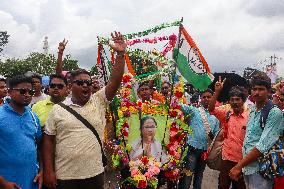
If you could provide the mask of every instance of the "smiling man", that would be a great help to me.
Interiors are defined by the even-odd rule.
[[[69,88],[72,92],[72,97],[68,98],[59,105],[56,104],[51,111],[47,120],[43,143],[44,155],[44,183],[48,188],[67,189],[94,189],[102,189],[104,185],[103,175],[104,169],[103,160],[103,155],[100,146],[100,141],[102,141],[104,130],[106,123],[105,114],[108,103],[114,98],[121,82],[124,70],[124,58],[126,46],[123,36],[115,31],[115,35],[112,35],[114,43],[111,46],[116,53],[116,60],[110,80],[108,84],[97,92],[92,95],[92,80],[88,71],[80,69],[71,73]],[[69,112],[66,107],[71,108],[83,117],[88,122],[91,127],[97,131],[97,136],[81,121]]]
[[[215,107],[216,102],[223,88],[224,81],[219,77],[219,81],[215,82],[215,92],[210,102],[209,109],[210,113],[216,116],[219,120],[223,128],[224,138],[222,149],[222,159],[220,167],[219,181],[218,188],[221,189],[229,189],[232,183],[233,188],[240,189],[246,189],[245,184],[243,178],[242,178],[237,181],[232,180],[229,176],[230,169],[234,167],[242,158],[242,147],[246,131],[246,126],[249,115],[249,109],[244,105],[246,101],[246,95],[242,87],[232,87],[229,92],[229,105],[220,106],[216,108]]]

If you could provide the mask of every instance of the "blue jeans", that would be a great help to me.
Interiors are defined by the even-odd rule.
[[[191,185],[192,177],[193,177],[193,189],[201,189],[201,186],[203,177],[203,173],[205,169],[206,165],[205,161],[203,160],[201,156],[204,151],[199,149],[196,149],[190,146],[189,145],[189,149],[187,155],[184,160],[184,168],[191,171],[193,174],[193,176],[187,176],[183,176],[179,181],[178,189],[189,189]]]
[[[246,184],[247,189],[272,189],[273,187],[273,180],[268,180],[263,178],[260,174],[256,173],[255,173],[251,175],[244,175],[244,179]]]

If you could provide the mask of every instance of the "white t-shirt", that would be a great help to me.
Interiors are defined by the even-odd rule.
[[[79,179],[91,178],[102,173],[104,169],[102,162],[101,148],[97,139],[90,129],[89,129],[80,121],[70,113],[59,105],[55,104],[49,115],[49,116],[46,122],[46,128],[45,133],[48,135],[52,135],[56,137],[55,158],[55,169],[57,178],[62,180]],[[93,94],[88,102],[82,107],[72,103],[70,98],[66,99],[63,103],[69,106],[85,118],[97,131],[102,142],[103,139],[105,126],[106,125],[105,112],[108,102],[105,96],[105,87],[99,91]]]

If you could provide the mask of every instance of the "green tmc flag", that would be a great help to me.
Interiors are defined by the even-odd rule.
[[[214,79],[214,77],[211,73],[209,67],[206,62],[200,51],[196,45],[191,37],[183,27],[184,26],[181,26],[180,31],[180,39],[177,43],[176,47],[174,50],[174,58],[177,64],[178,69],[182,76],[190,83],[196,88],[202,91],[206,90],[210,84],[211,84]]]

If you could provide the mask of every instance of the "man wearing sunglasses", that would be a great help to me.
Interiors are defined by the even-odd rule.
[[[54,105],[64,100],[67,94],[67,80],[62,75],[56,74],[54,74],[50,76],[49,87],[49,95],[51,96],[46,99],[41,101],[40,101],[33,105],[32,110],[39,116],[40,122],[42,127],[44,127],[46,121],[49,113]]]
[[[104,183],[104,178],[103,173],[104,171],[102,154],[98,138],[77,118],[60,105],[54,105],[46,122],[45,132],[43,142],[44,178],[44,183],[48,188],[67,189],[103,189]],[[126,43],[123,36],[116,32],[112,37],[114,44],[110,44],[111,48],[116,52],[116,60],[109,83],[97,92],[92,95],[92,81],[89,73],[85,70],[77,70],[71,73],[69,88],[72,92],[72,96],[63,101],[64,105],[68,106],[78,113],[94,127],[98,134],[100,140],[102,140],[106,123],[105,114],[108,103],[114,98],[121,82],[125,66],[124,57],[126,47]]]
[[[39,166],[37,152],[42,134],[40,124],[37,115],[33,113],[28,105],[30,104],[34,92],[32,86],[32,79],[24,76],[15,76],[9,80],[9,89],[8,91],[10,98],[5,101],[4,105],[0,107],[0,175],[13,184],[14,188],[31,189],[36,189],[41,188],[42,182],[42,173],[39,168]]]

